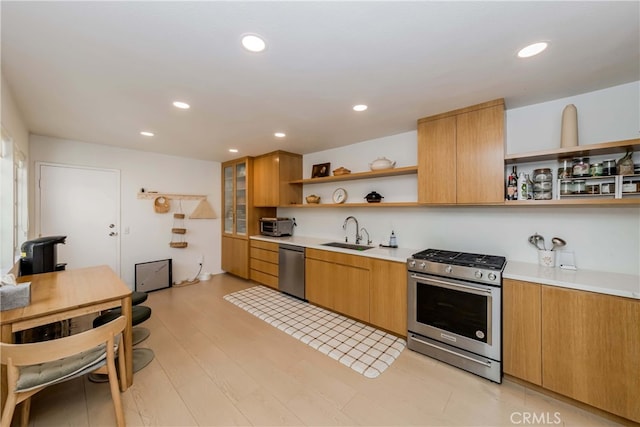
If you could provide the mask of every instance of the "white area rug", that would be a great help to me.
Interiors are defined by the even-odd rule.
[[[406,342],[402,339],[349,318],[302,301],[264,286],[257,286],[227,295],[223,298],[288,334],[369,378],[375,378],[391,365],[406,346]]]

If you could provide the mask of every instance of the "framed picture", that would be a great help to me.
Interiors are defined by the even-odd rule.
[[[324,177],[329,176],[330,168],[330,163],[322,163],[324,164],[319,164],[313,165],[311,178]]]

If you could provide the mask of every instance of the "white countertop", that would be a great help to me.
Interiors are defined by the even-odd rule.
[[[558,267],[544,267],[537,264],[514,261],[508,261],[503,274],[504,278],[526,281],[548,285],[617,296],[640,299],[640,276],[636,275],[588,270],[565,270]]]
[[[359,256],[364,256],[392,261],[405,263],[408,258],[415,253],[420,251],[419,249],[403,248],[392,248],[376,247],[363,251],[326,246],[321,244],[331,242],[337,240],[298,236],[274,237],[257,235],[250,237],[251,239],[277,243],[282,243],[305,247],[342,253]]]
[[[576,270],[565,270],[558,267],[550,268],[541,266],[537,264],[515,261],[508,261],[503,274],[503,278],[519,280],[585,291],[630,298],[640,299],[640,276],[636,275],[597,271],[580,269]],[[258,235],[250,238],[275,243],[281,243],[349,254],[405,263],[407,259],[420,250],[412,248],[391,248],[377,247],[364,251],[360,251],[327,246],[321,244],[336,240],[299,236],[274,237]]]

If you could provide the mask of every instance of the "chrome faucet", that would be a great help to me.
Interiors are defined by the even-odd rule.
[[[372,241],[368,232],[366,229],[367,228],[362,227],[360,231],[366,233],[367,237],[366,243],[367,245],[371,245]]]
[[[357,219],[353,216],[348,216],[345,220],[342,227],[345,231],[345,242],[348,242],[348,237],[347,239],[346,233],[347,225],[350,219],[354,219],[352,220],[355,221],[356,226],[355,243],[359,244],[361,240],[361,236],[359,233],[359,225]]]

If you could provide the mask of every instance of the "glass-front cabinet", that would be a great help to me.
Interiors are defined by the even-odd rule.
[[[222,208],[224,215],[222,223],[221,256],[221,265],[223,270],[227,272],[243,278],[249,278],[249,237],[259,233],[259,218],[276,216],[276,208],[254,208],[253,203],[253,158],[248,157],[238,159],[222,163]]]
[[[247,235],[247,202],[248,198],[247,175],[247,160],[236,163],[226,164],[223,168],[223,203],[224,219],[223,232],[226,234],[241,235]]]

